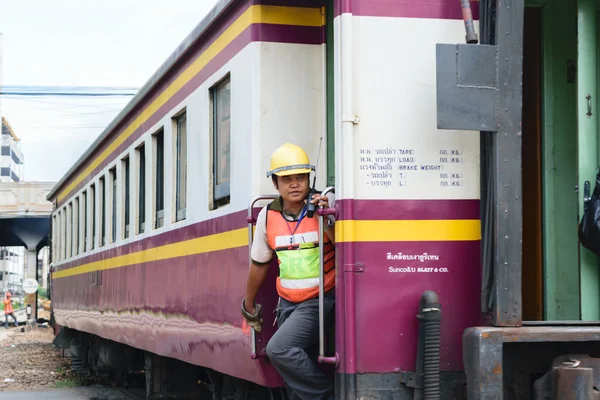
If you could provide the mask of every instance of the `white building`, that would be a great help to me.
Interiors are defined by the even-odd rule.
[[[20,145],[20,140],[16,135],[5,117],[2,117],[2,130],[0,142],[1,146],[0,159],[0,182],[18,182],[22,179],[23,161],[23,154]]]
[[[1,123],[2,128],[0,136],[0,184],[4,182],[18,182],[22,179],[23,157],[20,145],[20,140],[15,133],[6,119],[2,116]],[[23,280],[24,268],[24,253],[25,249],[22,247],[0,247],[0,290],[10,290],[15,291],[19,289]]]

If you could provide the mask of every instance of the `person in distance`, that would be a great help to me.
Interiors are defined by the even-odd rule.
[[[18,327],[18,323],[17,319],[14,314],[14,309],[13,307],[11,298],[12,296],[10,292],[6,292],[4,302],[3,301],[4,306],[5,324],[5,328],[8,329],[9,325],[9,315],[13,319],[15,327]]]

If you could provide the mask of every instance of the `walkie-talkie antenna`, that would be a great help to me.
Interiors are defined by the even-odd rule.
[[[319,162],[321,152],[322,142],[322,136],[320,139],[319,152],[318,150],[317,162],[315,166],[315,174],[313,178],[313,182],[307,201],[307,216],[308,218],[312,218],[316,209],[316,205],[311,203],[312,198],[315,193],[316,180],[317,174],[317,170]]]
[[[322,146],[322,136],[320,139],[320,143],[318,152],[317,161],[315,168],[315,176],[316,178],[316,173],[319,163],[320,157]],[[314,187],[314,184],[313,185]]]

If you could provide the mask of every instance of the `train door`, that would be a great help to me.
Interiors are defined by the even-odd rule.
[[[541,138],[542,134],[541,113],[541,18],[541,8],[526,7],[524,15],[525,21],[524,27],[523,60],[523,108],[522,162],[523,174],[522,178],[523,186],[523,250],[522,254],[523,262],[522,286],[523,306],[523,320],[541,320],[543,316],[543,268],[542,213],[542,185]]]
[[[597,4],[595,0],[578,0],[577,36],[578,64],[577,73],[577,140],[578,204],[578,220],[582,215],[583,211],[584,199],[593,190],[598,166],[598,113],[600,109],[598,105],[598,65],[598,34],[597,29],[598,19]],[[598,258],[591,252],[579,245],[580,283],[580,303],[582,320],[600,320],[600,275]]]
[[[599,73],[598,6],[594,0],[563,1],[557,0],[529,0],[525,12],[523,61],[523,125],[522,148],[523,182],[523,320],[600,320],[600,283],[599,260],[590,252],[579,245],[577,229],[583,210],[583,203],[589,181],[589,192],[593,191],[599,152],[598,95]]]
[[[545,0],[527,0],[525,12],[523,62],[523,134],[522,138],[523,192],[523,276],[522,287],[524,320],[577,320],[582,318],[582,299],[580,286],[584,278],[580,273],[580,252],[577,233],[579,195],[577,191],[578,171],[588,162],[585,153],[590,147],[577,139],[581,136],[586,136],[579,120],[580,110],[578,95],[582,83],[579,77],[586,69],[578,58],[578,44],[585,46],[578,39],[578,9],[583,3],[575,1]],[[588,270],[584,257],[582,270]]]

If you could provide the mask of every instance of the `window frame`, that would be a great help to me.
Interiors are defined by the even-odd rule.
[[[174,190],[175,202],[175,223],[186,219],[187,193],[187,172],[188,168],[187,157],[188,140],[187,133],[188,124],[186,109],[184,109],[173,118],[173,126],[175,133],[174,137],[175,143],[175,186]],[[183,125],[183,131],[181,128]]]
[[[67,222],[66,207],[63,207],[63,208],[61,212],[62,221],[61,234],[62,237],[61,242],[62,240],[61,247],[61,260],[65,260],[67,257]]]
[[[100,216],[99,214],[100,230],[100,242],[99,247],[105,246],[107,242],[106,239],[106,199],[106,178],[107,177],[103,176],[99,178],[99,196],[101,203],[99,210]]]
[[[79,246],[80,242],[79,232],[81,228],[80,219],[80,201],[78,196],[73,201],[73,225],[72,230],[73,228],[73,233],[72,237],[74,242],[72,245],[73,249],[73,256],[77,256],[80,252]]]
[[[143,143],[136,148],[137,172],[137,228],[137,234],[141,234],[145,232],[146,222],[146,191],[147,187],[146,182],[146,147],[145,143]]]
[[[82,205],[83,211],[82,215],[83,219],[83,240],[82,244],[83,248],[82,251],[83,253],[87,252],[88,246],[87,242],[89,237],[88,232],[88,193],[87,189],[82,192],[82,200],[83,198]]]
[[[68,234],[67,232],[68,239],[67,237],[68,243],[68,249],[67,258],[71,258],[73,255],[73,204],[71,200],[68,204],[67,209],[67,218],[68,216],[67,222]]]
[[[111,225],[110,239],[109,237],[110,243],[115,243],[117,240],[117,226],[118,222],[117,213],[117,206],[118,208],[117,198],[118,182],[117,167],[115,166],[109,170],[109,174],[111,181],[111,214],[110,216],[111,220],[110,227]]]
[[[57,248],[59,235],[57,234],[58,230],[58,213],[54,213],[52,216],[52,236],[51,240],[52,246],[51,250],[52,254],[50,258],[49,259],[50,262],[54,262],[58,261],[57,256],[57,252],[56,254]]]
[[[92,221],[90,238],[91,240],[90,246],[90,250],[94,250],[96,247],[96,236],[97,238],[96,229],[97,224],[96,211],[96,183],[90,185],[89,192],[90,193],[89,198],[91,203],[90,207],[90,213]]]
[[[164,128],[162,128],[152,135],[153,149],[153,164],[154,168],[153,185],[153,200],[154,205],[153,209],[154,219],[154,229],[159,229],[165,226],[164,216],[165,210],[165,165],[165,132]]]
[[[123,177],[124,175],[122,186],[124,188],[123,195],[123,238],[128,239],[131,235],[131,214],[130,210],[131,202],[131,193],[130,189],[131,173],[131,161],[129,156],[127,156],[122,159]]]
[[[232,132],[231,125],[231,76],[229,73],[210,88],[210,126],[211,148],[211,167],[212,175],[211,179],[212,187],[212,209],[229,204],[231,200],[231,141]],[[220,148],[221,138],[221,123],[224,121],[218,121],[219,112],[222,101],[221,102],[222,91],[224,87],[228,87],[229,94],[228,103],[229,114],[226,119],[229,121],[229,141],[228,145],[229,171],[229,178],[226,182],[218,183],[218,177],[220,172],[218,163],[219,159],[218,153]]]

